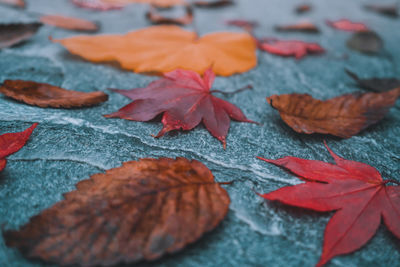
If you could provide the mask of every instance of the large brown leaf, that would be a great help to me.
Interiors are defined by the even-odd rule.
[[[25,41],[32,37],[38,30],[42,24],[40,23],[19,23],[17,24],[0,24],[0,49],[7,48]]]
[[[271,106],[279,111],[282,119],[296,132],[309,134],[316,133],[329,134],[344,138],[349,138],[371,125],[380,121],[394,104],[397,99],[400,95],[400,87],[387,92],[379,93],[349,94],[344,95],[324,101],[312,98],[309,94],[296,94],[274,95],[266,99]]]
[[[27,104],[41,107],[64,108],[73,108],[93,106],[99,104],[108,100],[108,95],[100,91],[88,93],[81,92],[70,90],[66,90],[62,88],[43,83],[38,83],[33,81],[13,80],[6,80],[0,88],[0,92],[9,97]]]
[[[83,266],[108,266],[121,262],[132,263],[141,260],[154,260],[167,253],[174,253],[200,238],[204,233],[213,230],[223,219],[227,213],[230,200],[226,191],[215,181],[211,172],[206,166],[196,160],[161,158],[127,162],[121,167],[109,170],[105,173],[97,174],[77,184],[77,190],[66,194],[64,200],[34,217],[18,231],[5,231],[4,237],[8,246],[17,248],[27,256],[64,265],[77,264]]]

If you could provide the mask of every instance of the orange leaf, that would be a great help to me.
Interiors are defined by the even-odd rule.
[[[89,179],[79,182],[76,190],[66,194],[64,199],[35,217],[17,231],[5,231],[4,236],[7,246],[17,248],[28,257],[39,258],[45,261],[57,263],[63,266],[112,266],[121,262],[129,264],[144,260],[154,260],[166,254],[176,253],[197,240],[205,233],[214,229],[226,216],[230,202],[228,194],[215,180],[210,170],[197,160],[161,158],[162,159],[144,159],[124,163],[122,167],[112,169],[104,173],[95,174]]]
[[[176,26],[154,26],[122,35],[78,36],[54,41],[62,44],[72,53],[94,62],[118,61],[122,68],[139,72],[152,72],[163,73],[178,69],[192,70],[201,74],[211,66],[214,72],[218,75],[226,76],[247,71],[256,66],[257,62],[256,53],[256,45],[252,37],[246,33],[234,33],[224,32],[208,34],[199,38],[196,33],[184,30]]]
[[[98,26],[94,23],[93,22],[77,18],[58,15],[47,15],[40,17],[40,21],[45,24],[49,25],[70,30],[87,31],[92,31],[90,32],[96,31],[98,30]]]

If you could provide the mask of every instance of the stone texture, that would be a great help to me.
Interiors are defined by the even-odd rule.
[[[6,79],[28,79],[86,92],[101,90],[110,93],[110,100],[99,107],[73,110],[43,109],[22,104],[0,96],[0,133],[25,130],[33,121],[40,123],[27,146],[9,158],[7,167],[0,175],[0,224],[7,228],[15,228],[27,222],[29,218],[63,198],[62,194],[74,189],[75,184],[95,173],[118,166],[124,161],[148,157],[185,157],[200,160],[212,170],[217,181],[235,180],[234,184],[226,187],[232,200],[228,217],[220,227],[180,253],[152,263],[143,263],[138,266],[311,266],[317,262],[320,255],[324,228],[331,215],[317,213],[265,202],[252,191],[267,192],[286,185],[298,183],[298,179],[276,167],[257,160],[255,156],[275,158],[290,155],[311,159],[332,161],[322,142],[325,138],[334,151],[346,158],[364,162],[376,167],[388,179],[399,179],[400,162],[400,100],[381,123],[347,140],[318,135],[308,136],[295,133],[279,119],[279,114],[268,105],[265,99],[268,95],[295,92],[312,94],[316,98],[324,99],[359,90],[344,72],[345,66],[363,77],[378,76],[395,76],[399,74],[400,53],[398,48],[400,21],[376,15],[361,8],[362,0],[311,1],[315,6],[314,11],[306,15],[297,16],[293,10],[298,1],[286,0],[284,5],[281,0],[238,0],[238,5],[218,10],[196,10],[195,22],[200,33],[224,30],[239,30],[223,25],[225,19],[245,18],[258,20],[263,25],[255,31],[260,36],[317,41],[329,51],[324,56],[312,56],[300,61],[259,53],[259,64],[257,68],[246,73],[226,78],[217,78],[214,88],[229,91],[251,83],[255,89],[225,98],[241,108],[249,118],[260,122],[261,126],[233,122],[227,141],[227,150],[201,126],[190,132],[176,132],[159,139],[150,137],[162,128],[159,122],[143,123],[114,119],[105,119],[101,115],[117,110],[130,101],[122,96],[106,90],[111,87],[125,89],[143,86],[157,78],[126,72],[111,64],[93,64],[70,55],[59,45],[49,42],[48,35],[58,39],[78,34],[44,25],[34,38],[22,45],[0,51],[0,82]],[[29,0],[27,11],[15,10],[4,6],[0,7],[0,22],[34,21],[37,12],[49,14],[60,13],[97,21],[102,25],[101,33],[121,33],[148,26],[144,14],[147,8],[143,5],[133,5],[121,11],[95,12],[76,8],[66,0]],[[358,252],[334,259],[329,266],[400,266],[399,242],[382,226],[375,237]],[[385,42],[385,51],[379,56],[367,56],[348,50],[345,45],[348,33],[336,31],[325,25],[324,20],[341,18],[366,22],[371,28],[379,32]],[[292,23],[307,17],[321,26],[322,34],[316,35],[274,33],[274,24]],[[16,250],[7,248],[0,236],[0,266],[50,266],[39,262],[25,259]],[[342,59],[345,53],[349,59]]]

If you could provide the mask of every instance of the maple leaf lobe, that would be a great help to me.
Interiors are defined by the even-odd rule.
[[[34,124],[25,130],[21,132],[13,133],[8,133],[1,135],[0,136],[0,171],[2,171],[5,167],[7,163],[6,159],[4,158],[18,151],[25,145],[35,128],[37,127],[38,123],[34,123]]]

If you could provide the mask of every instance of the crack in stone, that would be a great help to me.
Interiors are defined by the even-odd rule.
[[[108,169],[103,166],[97,165],[83,160],[64,158],[14,158],[12,157],[7,159],[9,161],[21,162],[38,161],[58,161],[73,162],[88,165],[104,172],[105,171]]]
[[[237,170],[252,173],[261,178],[258,180],[268,181],[273,180],[271,181],[279,182],[285,184],[293,185],[298,184],[297,179],[287,179],[275,176],[269,175],[265,175],[263,172],[250,169],[245,166],[238,165],[232,166],[218,160],[212,159],[208,157],[193,150],[174,147],[170,147],[158,145],[151,144],[147,142],[142,140],[140,137],[122,132],[117,132],[111,130],[107,131],[103,129],[105,128],[93,125],[81,119],[78,119],[83,122],[78,124],[71,123],[67,123],[47,122],[49,123],[65,125],[73,125],[77,127],[81,127],[93,130],[104,134],[115,135],[122,135],[131,138],[133,138],[144,146],[157,149],[161,149],[175,152],[180,151],[184,153],[191,154],[206,161],[216,165],[224,168]],[[29,121],[28,121],[18,120],[25,123],[34,123]],[[8,121],[6,120],[0,120],[1,121]]]

